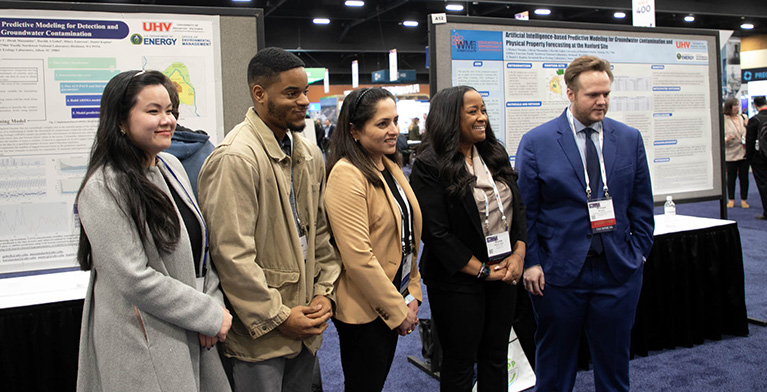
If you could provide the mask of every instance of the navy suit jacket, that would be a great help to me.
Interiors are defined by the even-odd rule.
[[[521,138],[516,157],[516,168],[519,173],[518,183],[527,212],[528,239],[525,268],[537,265],[542,267],[546,283],[564,287],[573,282],[582,269],[592,238],[587,202],[583,163],[566,115],[566,109],[562,115],[533,129]],[[603,153],[609,192],[615,209],[616,229],[602,234],[605,256],[612,275],[620,282],[626,282],[642,265],[652,247],[654,226],[652,189],[643,141],[639,130],[605,117],[603,121]]]

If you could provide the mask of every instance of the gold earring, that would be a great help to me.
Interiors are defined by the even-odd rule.
[[[119,128],[121,133],[123,134],[121,135],[126,135],[126,131],[121,127],[122,128]]]

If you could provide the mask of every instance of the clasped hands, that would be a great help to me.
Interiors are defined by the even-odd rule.
[[[228,333],[231,327],[233,318],[229,311],[224,307],[222,307],[223,313],[222,324],[218,333],[216,336],[208,336],[199,332],[199,339],[201,346],[209,350],[216,345],[218,341],[225,341]]]
[[[297,306],[291,309],[289,317],[281,324],[277,327],[280,332],[290,338],[297,340],[303,340],[322,333],[328,326],[327,322],[333,315],[330,299],[322,295],[317,295],[312,300],[308,306]]]
[[[506,283],[516,285],[521,280],[524,262],[521,256],[517,253],[513,253],[500,262],[491,266],[491,272],[486,280],[491,281],[500,280]]]
[[[396,329],[396,330],[402,337],[412,332],[417,327],[418,323],[418,319],[417,315],[418,311],[418,301],[414,300],[407,305],[408,309],[407,315],[405,319]]]

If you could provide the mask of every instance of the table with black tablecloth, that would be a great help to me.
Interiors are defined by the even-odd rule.
[[[695,344],[703,343],[705,339],[719,340],[724,335],[746,336],[748,332],[744,285],[743,256],[737,222],[684,216],[667,217],[656,216],[655,242],[644,269],[644,280],[632,333],[632,353],[646,356],[649,350],[669,349],[676,347],[690,347]]]

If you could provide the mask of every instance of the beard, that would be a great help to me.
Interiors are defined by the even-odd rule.
[[[290,115],[292,108],[285,106],[279,108],[271,101],[267,101],[267,111],[270,117],[284,121],[284,128],[292,132],[302,132],[306,126],[306,122],[299,123],[289,122],[287,119]]]

